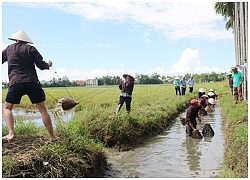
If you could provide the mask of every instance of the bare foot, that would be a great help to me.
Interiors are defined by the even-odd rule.
[[[59,140],[59,137],[55,136],[54,137],[50,137],[50,140],[51,142]]]
[[[8,140],[9,141],[14,139],[14,135],[11,135],[9,134],[7,135],[3,137],[2,136],[2,140]]]

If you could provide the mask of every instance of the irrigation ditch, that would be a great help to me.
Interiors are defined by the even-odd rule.
[[[210,115],[201,117],[203,120],[201,124],[198,124],[198,129],[201,131],[205,123],[210,123],[215,132],[215,136],[211,138],[193,139],[185,136],[185,126],[181,125],[180,120],[185,114],[185,108],[177,117],[173,119],[168,128],[160,133],[161,134],[149,139],[136,147],[126,151],[117,151],[117,149],[111,148],[106,148],[107,160],[107,165],[103,175],[100,174],[91,176],[90,174],[86,175],[92,177],[107,177],[111,178],[122,177],[140,177],[144,178],[153,177],[165,178],[186,177],[214,177],[218,174],[222,167],[223,162],[224,144],[224,140],[222,130],[222,119],[220,115],[220,108],[218,103],[214,113]],[[43,126],[42,121],[39,116],[39,113],[26,113],[20,110],[13,112],[16,117],[18,115],[26,118],[25,122],[29,122],[32,118],[37,126]],[[36,137],[30,142],[34,148],[34,141],[38,144],[35,148],[40,148],[44,143],[46,138],[42,136]],[[6,149],[11,148],[17,151],[22,149],[20,145],[16,146],[18,144],[5,144],[2,146]],[[70,113],[66,113],[63,117],[65,121],[69,121],[74,115],[74,110]],[[23,140],[23,144],[28,143]],[[21,154],[26,152],[18,152]]]

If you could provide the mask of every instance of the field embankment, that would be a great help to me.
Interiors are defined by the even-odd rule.
[[[79,100],[80,104],[76,106],[76,114],[70,122],[66,123],[57,123],[56,133],[60,136],[60,141],[47,144],[46,133],[43,129],[35,127],[32,122],[27,125],[21,122],[16,128],[16,138],[12,143],[3,143],[3,166],[2,171],[3,177],[99,177],[105,169],[106,164],[105,147],[114,147],[120,150],[127,150],[135,147],[147,139],[160,133],[170,126],[175,116],[185,109],[192,98],[197,98],[198,89],[202,87],[208,90],[213,88],[219,96],[229,91],[226,83],[207,83],[205,84],[196,84],[192,94],[187,92],[187,96],[175,96],[174,85],[135,85],[133,96],[131,113],[127,115],[124,106],[116,117],[114,113],[117,105],[119,95],[119,91],[117,87],[103,87],[99,89],[78,87],[76,88],[67,88],[74,99]],[[49,88],[44,90],[47,92],[47,99],[46,103],[49,108],[55,108],[56,100],[68,95],[64,88]],[[34,109],[34,105],[30,105],[28,98],[24,97],[21,106],[29,107],[26,110]],[[21,147],[14,152],[9,150],[16,146]],[[3,134],[7,133],[6,128],[3,128]],[[3,99],[5,96],[6,91],[3,91]],[[223,95],[221,100],[225,97]]]
[[[224,127],[225,145],[224,166],[223,170],[219,176],[225,178],[248,178],[248,102],[244,101],[234,105],[232,94],[228,93],[223,95],[220,101],[220,105],[222,109],[222,113],[224,121]]]

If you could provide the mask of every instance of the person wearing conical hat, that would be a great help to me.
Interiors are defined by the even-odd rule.
[[[122,107],[125,101],[126,107],[126,109],[129,114],[131,110],[132,95],[134,87],[134,83],[135,79],[132,74],[128,73],[129,74],[123,74],[123,78],[125,79],[124,83],[123,83],[118,86],[121,91],[121,92],[117,108],[116,109],[116,115],[119,112]]]
[[[240,101],[243,100],[242,89],[242,84],[244,81],[244,75],[239,71],[238,71],[236,67],[232,67],[231,70],[232,70],[233,86],[233,91],[235,103],[236,105],[240,99]]]
[[[208,104],[208,98],[210,98],[206,95],[202,95],[198,100],[200,101],[200,105],[202,106],[201,110],[199,111],[199,115],[207,115],[206,111],[205,110],[205,109]]]
[[[14,119],[13,115],[12,110],[15,104],[20,104],[21,99],[23,95],[27,95],[32,103],[36,105],[40,112],[42,117],[43,122],[50,136],[51,142],[59,138],[55,136],[53,129],[51,119],[47,111],[45,103],[46,97],[39,80],[36,71],[35,66],[42,70],[49,69],[52,65],[52,61],[44,62],[42,56],[34,46],[28,45],[33,43],[27,34],[22,29],[8,38],[17,42],[6,47],[2,52],[2,64],[6,62],[8,63],[8,67],[9,87],[5,100],[3,111],[3,116],[6,122],[9,131],[8,135],[1,138],[4,140],[14,140]]]
[[[198,99],[203,95],[207,94],[206,93],[206,89],[202,88],[200,88],[198,94]]]
[[[216,103],[215,99],[211,98],[208,99],[208,104],[205,109],[207,113],[211,113],[213,110],[212,109]]]
[[[215,101],[217,99],[218,95],[213,92],[215,91],[209,91],[207,95],[208,95],[209,98],[213,98]],[[214,105],[213,106],[214,108]]]
[[[179,77],[175,77],[174,81],[175,91],[177,96],[178,94],[181,95],[180,86],[180,78]]]

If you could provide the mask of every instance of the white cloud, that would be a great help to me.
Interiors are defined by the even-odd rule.
[[[225,72],[225,70],[219,69],[221,68],[202,66],[200,59],[199,51],[198,49],[194,49],[186,48],[182,53],[180,58],[176,63],[172,64],[171,69],[169,70],[159,66],[157,66],[154,68],[147,71],[142,72],[132,71],[128,73],[137,74],[146,74],[151,75],[155,73],[157,73],[161,75],[162,76],[169,76],[184,75],[188,73],[191,74],[198,74],[215,72],[220,73]],[[38,71],[39,76],[38,74],[40,80],[50,80],[53,78],[51,77],[58,78],[62,78],[65,76],[69,78],[69,80],[81,80],[92,79],[97,77],[101,77],[109,75],[110,76],[118,76],[122,77],[122,75],[126,72],[124,71],[125,67],[122,63],[119,68],[121,69],[105,70],[97,69],[90,71],[83,71],[79,69],[75,69],[71,71],[67,71],[65,67],[61,69],[56,71],[53,68],[49,71]]]
[[[80,80],[93,79],[97,77],[101,77],[109,75],[110,76],[122,76],[123,73],[124,75],[124,71],[121,65],[121,69],[108,70],[104,69],[105,70],[97,69],[90,71],[83,71],[80,69],[75,69],[71,71],[67,71],[66,68],[58,69],[60,70],[54,71],[53,69],[49,71],[41,71],[37,72],[38,74],[39,80],[45,80],[47,81],[52,80],[53,77],[57,79],[60,78],[62,78],[66,76],[69,80]],[[56,71],[56,75],[55,73]]]
[[[189,48],[188,48],[183,51],[179,61],[175,62],[177,63],[172,64],[170,71],[166,70],[163,68],[159,66],[158,66],[153,69],[149,70],[147,74],[152,74],[157,73],[161,75],[167,76],[180,75],[184,75],[188,73],[191,74],[198,74],[215,72],[220,73],[224,72],[226,71],[219,68],[215,68],[215,67],[210,68],[206,66],[202,66],[199,55],[199,50],[195,49],[193,50]]]
[[[164,36],[174,39],[187,38],[204,38],[212,40],[227,39],[233,39],[232,31],[225,31],[224,25],[217,23],[221,21],[222,17],[217,15],[213,10],[215,2],[157,2],[159,3],[151,2],[146,3],[144,2],[140,3],[136,2],[133,3],[129,2],[114,2],[104,3],[100,2],[96,3],[81,2],[73,3],[59,3],[18,3],[21,5],[32,8],[54,8],[61,11],[82,17],[88,20],[99,20],[97,21],[112,20],[113,22],[124,23],[139,24],[148,26],[152,30],[161,31]],[[148,32],[143,35],[146,37],[150,35]]]

